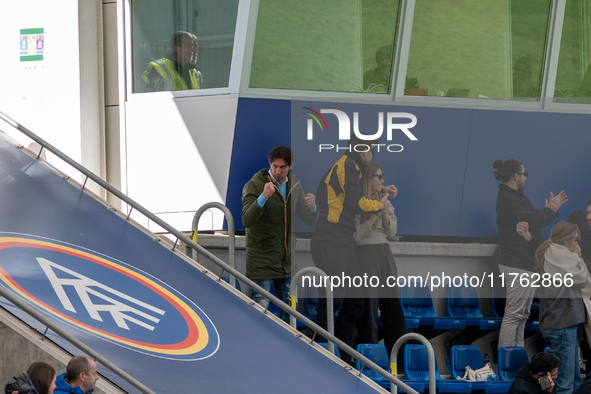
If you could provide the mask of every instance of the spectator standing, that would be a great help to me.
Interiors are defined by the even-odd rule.
[[[580,256],[579,237],[579,230],[576,225],[568,222],[561,221],[552,228],[550,238],[542,243],[536,251],[536,268],[539,274],[549,274],[551,278],[549,286],[542,281],[540,303],[540,330],[551,352],[561,360],[561,368],[555,380],[557,394],[572,394],[581,383],[581,377],[579,365],[579,341],[583,333],[582,325],[585,321],[585,307],[580,290],[585,288],[589,274],[585,264]],[[572,285],[561,284],[557,287],[556,282],[557,277],[563,282],[566,278],[572,279]]]
[[[246,276],[269,292],[272,280],[279,299],[288,304],[289,292],[292,274],[296,272],[295,255],[296,238],[293,229],[295,215],[299,216],[307,225],[314,225],[318,217],[314,194],[304,195],[303,187],[297,178],[289,172],[293,166],[292,150],[286,146],[278,146],[271,151],[268,157],[270,168],[265,168],[256,173],[244,186],[242,196],[242,221],[246,229]],[[253,300],[266,307],[270,301],[253,290]],[[281,310],[280,315],[284,321],[289,322],[289,314]]]
[[[397,231],[397,219],[394,213],[394,207],[389,201],[385,199],[385,209],[379,212],[357,215],[355,220],[356,228],[354,235],[356,243],[356,251],[361,269],[368,277],[376,276],[382,280],[388,277],[397,277],[397,266],[391,251],[388,239],[394,237]],[[384,335],[384,342],[389,354],[397,340],[406,333],[406,319],[400,301],[398,288],[384,288],[366,287],[364,291],[364,312],[357,325],[359,341],[361,343],[378,343],[378,328],[377,324],[378,308],[381,313],[381,319]],[[381,190],[384,182],[382,167],[370,162],[366,168],[362,178],[363,191],[366,198],[381,201],[385,193]]]
[[[497,160],[493,162],[495,179],[502,182],[499,189],[496,205],[499,251],[495,256],[499,265],[499,272],[507,278],[512,274],[531,276],[535,268],[535,252],[541,241],[541,230],[555,219],[558,215],[558,210],[568,199],[563,190],[556,197],[550,192],[550,200],[546,199],[545,208],[541,211],[534,208],[529,199],[522,193],[528,174],[521,163],[516,160],[510,159],[505,161]],[[499,346],[523,346],[525,323],[528,318],[535,290],[532,286],[521,286],[520,281],[512,281],[506,288],[506,301],[503,319],[499,337]],[[524,231],[525,227],[526,222],[530,237],[522,237],[519,233]]]
[[[354,277],[361,273],[355,250],[353,234],[355,230],[355,215],[370,212],[378,212],[383,210],[389,195],[394,197],[397,192],[394,185],[384,187],[384,195],[381,201],[368,199],[364,195],[360,180],[366,166],[370,163],[373,156],[373,145],[379,142],[375,140],[362,140],[354,134],[349,140],[348,149],[338,161],[322,176],[317,193],[317,201],[320,215],[311,242],[311,254],[315,265],[329,275]],[[364,305],[361,288],[340,286],[334,289],[334,310],[339,312],[335,326],[335,335],[350,346],[355,348],[353,337],[358,320],[363,314]],[[317,324],[324,328],[327,328],[326,301],[324,289],[320,289],[319,305],[317,309]],[[340,352],[344,361],[351,362],[347,354]]]

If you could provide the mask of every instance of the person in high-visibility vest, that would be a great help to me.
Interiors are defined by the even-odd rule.
[[[142,79],[146,86],[147,91],[164,91],[179,90],[200,89],[203,85],[203,78],[201,74],[195,67],[198,53],[197,38],[194,34],[184,31],[178,31],[171,37],[172,53],[167,57],[156,60],[149,63],[148,68],[142,75]]]

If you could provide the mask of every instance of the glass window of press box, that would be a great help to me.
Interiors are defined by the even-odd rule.
[[[486,1],[464,0],[416,0],[406,79],[416,82],[414,88],[405,90],[405,95],[506,99],[526,101],[539,101],[541,89],[551,9],[551,0],[524,0]]]
[[[163,91],[189,90],[228,87],[238,7],[238,0],[133,0],[131,4],[132,14],[132,28],[133,78],[132,89],[134,93]]]
[[[392,62],[395,46],[400,4],[400,0],[300,0],[296,1],[274,0],[259,0],[257,22],[249,87],[254,88],[347,92],[389,93],[391,89]]]
[[[554,95],[554,102],[570,103],[591,104],[591,0],[566,0],[565,13],[562,31],[559,57]]]

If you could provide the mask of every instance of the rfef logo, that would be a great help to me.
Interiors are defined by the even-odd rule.
[[[359,112],[353,112],[353,132],[356,137],[363,141],[370,141],[378,139],[384,134],[384,120],[386,120],[386,136],[388,141],[392,141],[394,131],[400,130],[409,140],[414,141],[419,140],[409,129],[417,125],[417,117],[411,113],[395,112],[387,112],[384,117],[384,112],[378,112],[378,129],[373,135],[366,130],[363,130],[364,134],[359,130]],[[311,112],[304,112],[311,118],[307,120],[307,140],[313,140],[314,136],[314,123],[318,125],[322,132],[325,127],[328,132],[328,126],[326,120],[321,114],[331,114],[335,115],[338,121],[338,140],[349,140],[351,135],[351,122],[349,116],[343,111],[335,109],[320,109],[320,112],[308,107],[303,108]],[[348,150],[352,149],[358,152],[364,152],[368,151],[372,148],[379,152],[381,148],[390,152],[401,152],[404,147],[400,144],[360,144],[350,147],[336,145],[336,151],[343,150]],[[319,151],[335,149],[335,144],[319,144]],[[394,119],[409,119],[411,123],[400,123]]]
[[[128,264],[80,247],[60,242],[22,234],[0,233],[0,284],[39,310],[54,317],[71,326],[131,350],[162,358],[188,361],[206,358],[214,354],[219,347],[219,335],[213,323],[199,307],[170,286]]]

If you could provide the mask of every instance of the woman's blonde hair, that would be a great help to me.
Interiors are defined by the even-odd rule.
[[[550,235],[550,239],[544,241],[538,248],[535,253],[536,263],[536,271],[542,274],[543,272],[544,256],[551,243],[554,243],[562,245],[566,245],[566,241],[573,240],[579,236],[579,229],[575,224],[564,221],[559,221],[551,230]]]
[[[381,170],[383,175],[383,169],[378,165],[374,163],[369,163],[366,167],[363,173],[362,181],[363,193],[366,198],[372,199],[372,193],[371,184],[373,177],[379,169]]]

